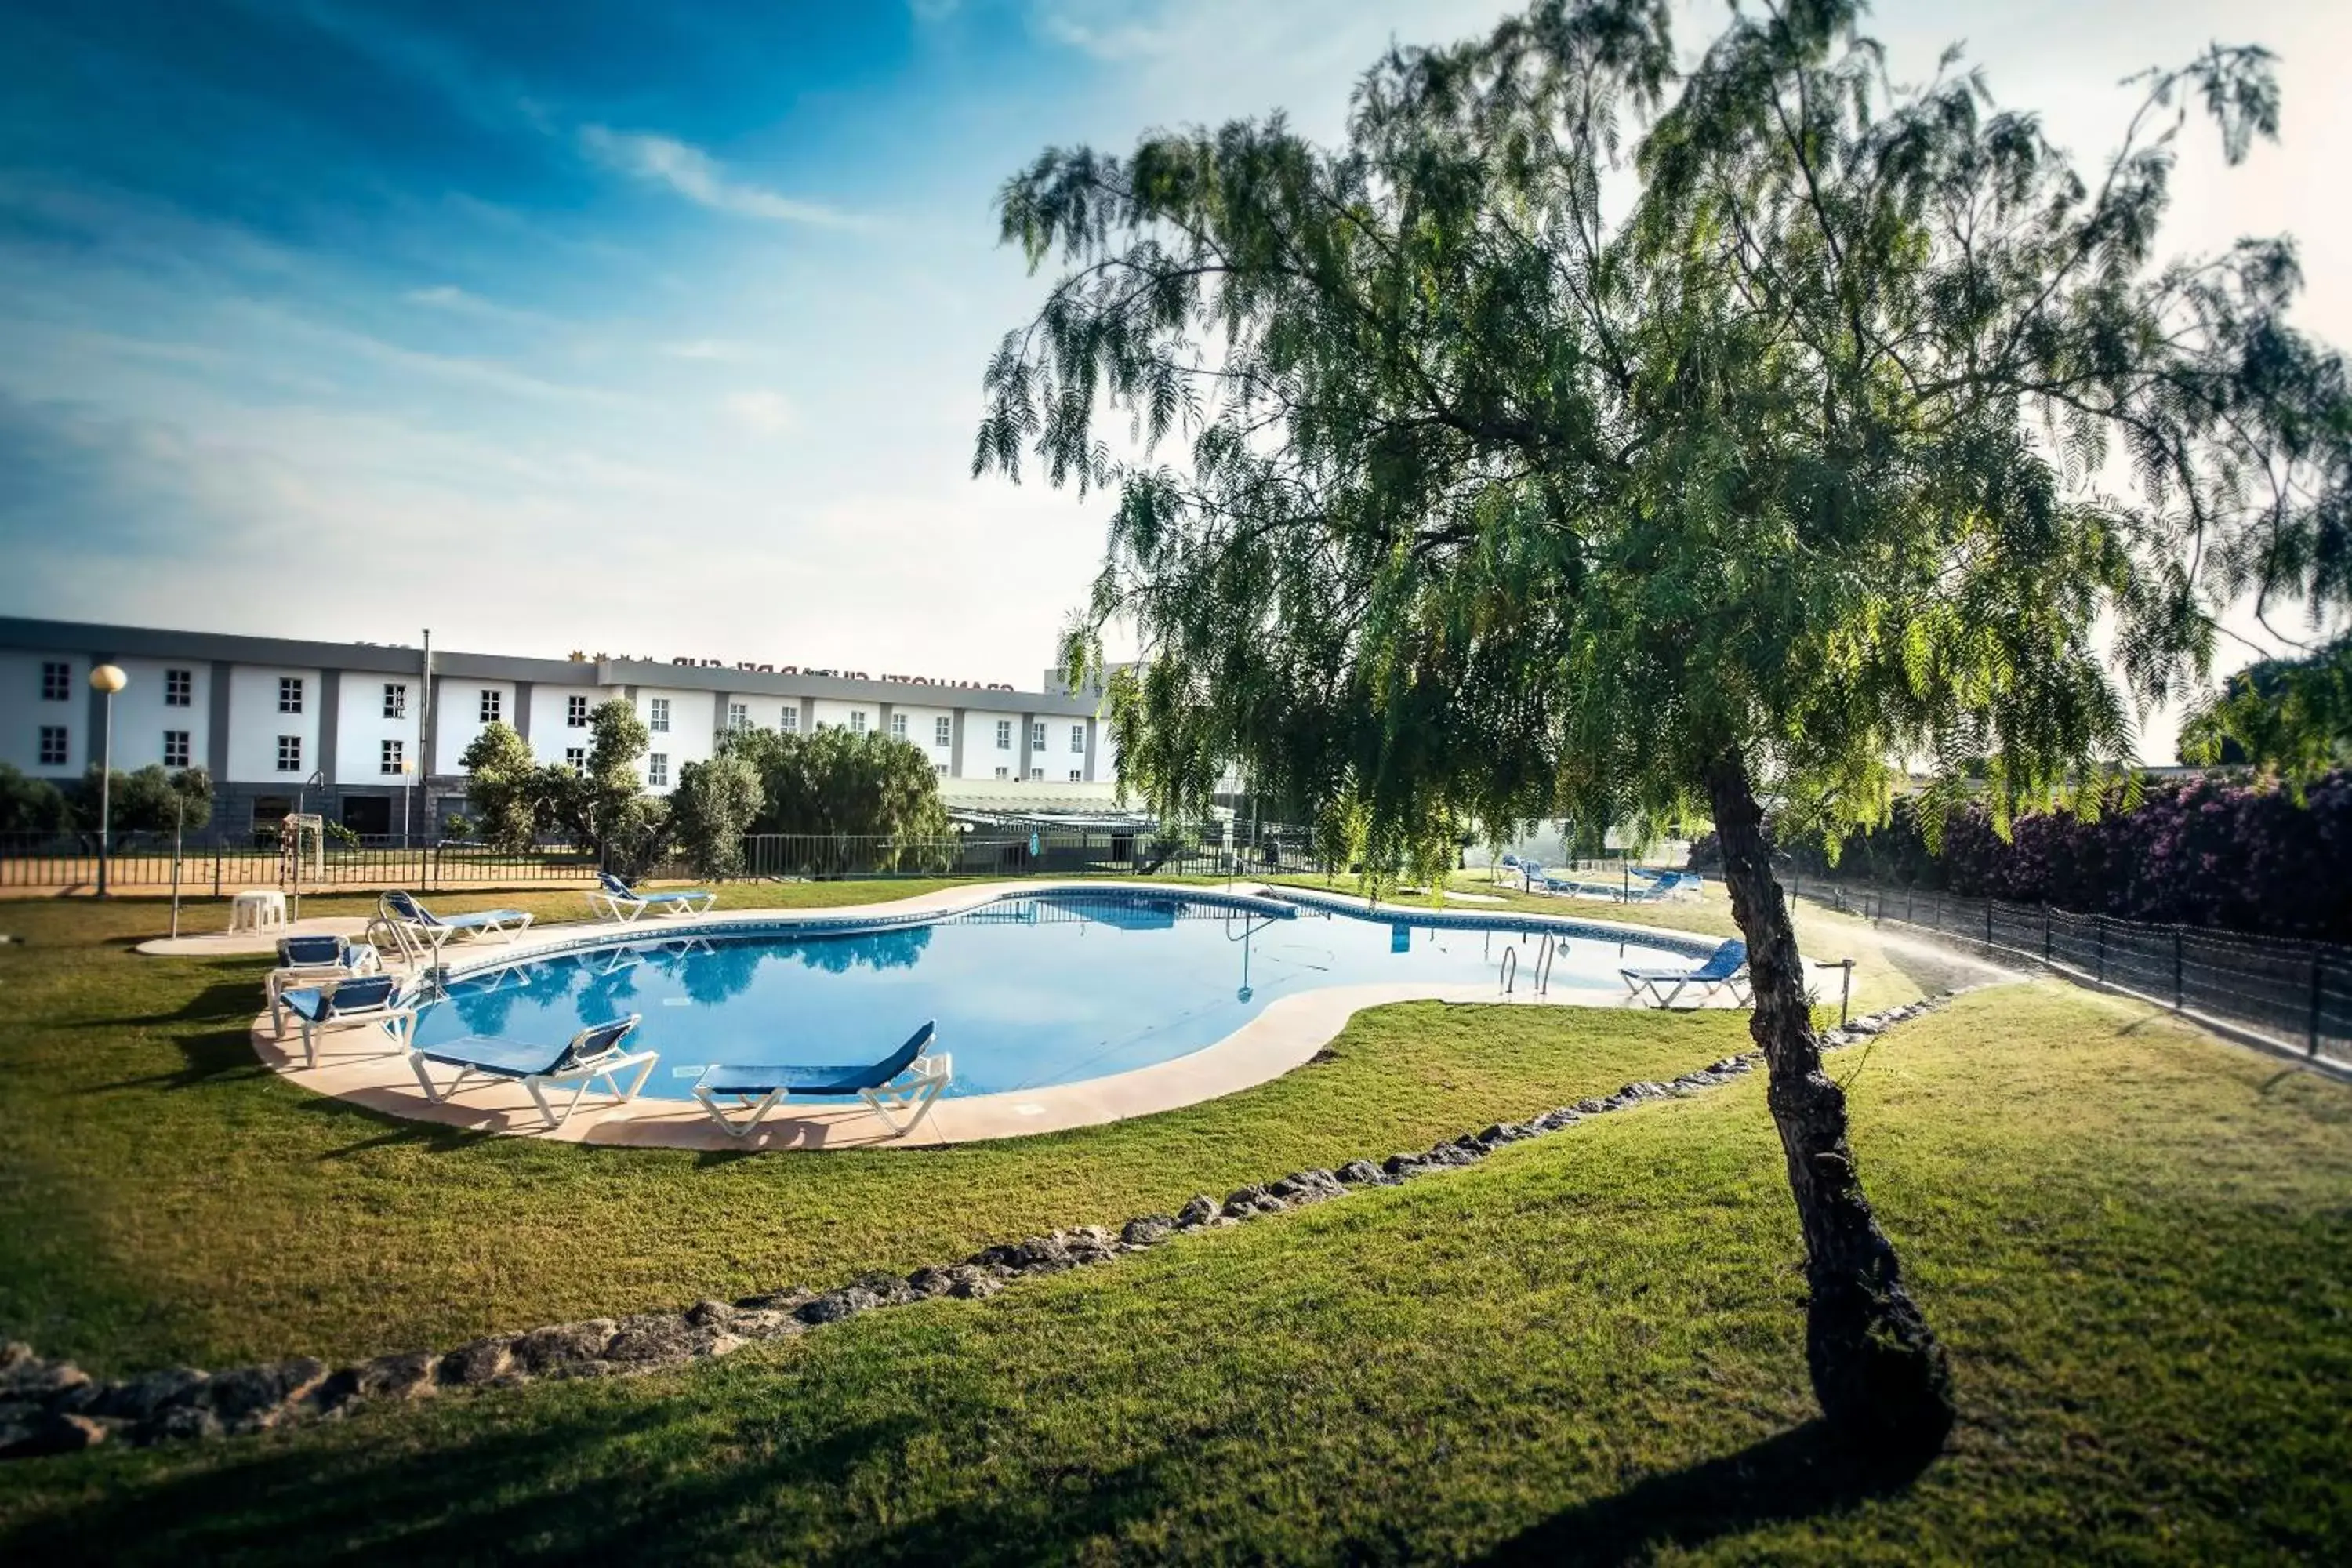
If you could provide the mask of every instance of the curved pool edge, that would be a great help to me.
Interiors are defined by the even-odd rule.
[[[1260,894],[1268,900],[1377,922],[1391,915],[1414,924],[1454,929],[1556,932],[1563,937],[1623,942],[1637,939],[1644,945],[1664,948],[1685,957],[1702,958],[1712,954],[1726,939],[1686,931],[1523,910],[1467,910],[1380,902],[1367,897],[1272,884],[1260,886]]]
[[[1003,882],[946,889],[886,903],[802,910],[713,910],[703,914],[551,926],[540,936],[527,931],[515,943],[473,943],[446,951],[439,976],[446,983],[568,953],[663,941],[683,936],[806,934],[819,936],[854,935],[933,926],[1002,902],[1080,893],[1101,899],[1140,890],[1181,894],[1190,899],[1281,919],[1296,918],[1297,907],[1263,895],[1139,879],[1109,884],[1097,879]]]
[[[560,1129],[547,1129],[520,1085],[492,1081],[439,1104],[425,1098],[403,1057],[373,1048],[382,1035],[365,1026],[323,1032],[317,1068],[302,1065],[298,1036],[279,1041],[265,1011],[252,1025],[251,1042],[262,1065],[309,1091],[405,1121],[499,1135],[610,1147],[749,1152],[938,1147],[1071,1131],[1183,1109],[1266,1084],[1310,1060],[1363,1008],[1414,1001],[1608,1008],[1626,1005],[1631,998],[1607,989],[1559,987],[1549,996],[1497,996],[1489,985],[1399,983],[1323,987],[1278,997],[1229,1035],[1200,1049],[1127,1072],[1033,1090],[941,1098],[912,1135],[897,1138],[866,1109],[780,1108],[755,1135],[738,1141],[719,1130],[693,1100],[640,1100],[615,1106],[589,1100]],[[1145,890],[1262,908],[1274,890],[1253,883],[1249,893],[1140,879],[1107,889],[1099,880],[995,883],[948,889],[887,903],[817,910],[735,911],[646,922],[549,927],[542,936],[472,949],[444,971],[452,979],[593,946],[647,941],[736,926],[761,931],[887,930],[934,922],[1008,900],[1057,893]],[[1678,950],[1694,946],[1692,936],[1603,922],[1593,927],[1600,933],[1625,932],[1649,942],[1672,935]],[[1499,915],[1468,923],[1529,929],[1560,918]]]

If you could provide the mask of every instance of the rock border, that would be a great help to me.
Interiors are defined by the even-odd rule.
[[[97,1382],[68,1361],[43,1359],[20,1342],[0,1346],[0,1459],[80,1451],[116,1438],[134,1446],[238,1435],[341,1417],[364,1405],[553,1379],[646,1374],[726,1354],[749,1343],[788,1338],[872,1310],[937,1297],[986,1299],[1017,1279],[1103,1263],[1190,1232],[1222,1227],[1476,1163],[1496,1149],[1653,1100],[1693,1096],[1755,1070],[1762,1052],[1751,1049],[1664,1082],[1632,1081],[1616,1091],[1375,1162],[1362,1158],[1237,1189],[1221,1203],[1207,1194],[1192,1198],[1174,1215],[1140,1215],[1114,1232],[1089,1226],[987,1247],[951,1266],[925,1266],[904,1277],[874,1272],[826,1291],[794,1289],[615,1319],[593,1319],[485,1337],[445,1352],[400,1352],[338,1368],[307,1356],[216,1372],[173,1367],[115,1381]],[[1943,1005],[1949,994],[1860,1016],[1819,1037],[1825,1051],[1851,1046]]]

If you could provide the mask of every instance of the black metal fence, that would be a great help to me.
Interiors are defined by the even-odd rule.
[[[1323,868],[1306,829],[1244,826],[1231,846],[1214,833],[999,825],[936,837],[830,835],[758,835],[746,837],[741,875],[760,879],[838,879],[855,878],[1158,875],[1250,876],[1319,874]],[[304,887],[450,889],[585,883],[599,868],[593,851],[549,846],[520,854],[465,842],[420,843],[412,847],[331,842],[302,859]],[[281,883],[281,849],[226,838],[175,848],[169,833],[116,832],[109,840],[108,878],[111,889],[162,890],[174,882],[190,894],[218,894]],[[83,890],[97,885],[100,858],[97,834],[0,834],[0,888]],[[673,861],[647,872],[655,879],[693,877],[692,867]]]
[[[2352,1065],[2352,949],[2327,943],[2148,923],[1926,890],[1807,880],[1794,885],[1796,895],[1868,919],[1916,927],[1998,955],[2026,960],[2208,1021],[2232,1026],[2339,1065]]]
[[[585,881],[595,874],[597,859],[592,852],[553,846],[518,855],[470,843],[434,843],[413,846],[351,846],[330,841],[317,854],[304,853],[300,877],[305,887],[447,889]],[[190,894],[224,894],[246,888],[278,886],[282,872],[281,850],[215,839],[209,845],[175,847],[170,833],[117,832],[108,837],[109,886],[125,890],[166,889],[173,884],[176,859],[178,886]],[[0,835],[0,887],[77,890],[96,887],[100,859],[98,835]]]
[[[1228,846],[1221,837],[1140,829],[994,826],[929,838],[837,835],[753,835],[745,839],[744,875],[758,878],[838,879],[874,877],[1165,875],[1258,875],[1320,873],[1309,833],[1296,829],[1243,829],[1237,842]]]

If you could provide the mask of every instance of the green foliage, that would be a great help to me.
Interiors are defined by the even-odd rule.
[[[2232,677],[2220,692],[2192,714],[2181,729],[2180,755],[2191,763],[2250,763],[2303,784],[2352,762],[2352,636],[2346,636],[2302,660],[2264,660]]]
[[[0,833],[48,833],[70,827],[73,815],[63,793],[51,781],[28,776],[12,764],[0,762]]]
[[[667,852],[670,813],[667,803],[643,791],[638,765],[651,735],[631,702],[616,696],[598,705],[591,713],[591,740],[585,774],[576,776],[561,768],[551,769],[547,784],[556,799],[555,816],[572,829],[574,841],[597,851],[604,864],[626,877],[641,874]]]
[[[357,847],[361,840],[358,832],[341,821],[326,820],[321,823],[321,833],[326,841],[350,847]]]
[[[546,781],[528,742],[519,732],[499,721],[486,725],[459,758],[467,775],[467,795],[482,843],[510,853],[525,852],[536,842],[546,815]]]
[[[920,748],[874,731],[861,735],[837,728],[803,735],[754,730],[727,737],[723,751],[750,765],[759,777],[762,801],[751,830],[757,833],[885,836],[911,840],[944,837],[950,826],[932,763]]]
[[[1101,668],[1102,626],[1129,620],[1143,658],[1108,682],[1122,773],[1164,811],[1198,811],[1221,767],[1360,826],[1367,866],[1398,865],[1452,822],[1559,817],[1644,828],[1689,816],[1700,787],[1770,790],[1814,833],[1884,818],[1894,763],[1924,757],[1943,775],[1932,810],[1972,779],[2003,830],[2017,806],[2127,773],[2136,703],[2178,695],[2208,658],[2217,606],[2244,593],[2352,601],[2352,431],[2340,362],[2287,324],[2299,278],[2289,243],[2246,240],[2220,256],[2160,266],[2154,248],[2185,97],[2201,97],[2233,158],[2277,125],[2268,55],[2218,47],[2149,88],[2118,152],[2089,178],[1971,73],[1891,89],[1851,0],[1739,13],[1681,79],[1663,0],[1549,0],[1468,46],[1391,51],[1361,83],[1343,147],[1317,148],[1277,120],[1144,137],[1131,155],[1050,151],[1003,189],[1002,237],[1068,270],[990,364],[974,468],[1116,492],[1105,570],[1065,649],[1076,677]],[[1136,447],[1117,456],[1096,424],[1105,409],[1133,420]],[[1623,214],[1603,209],[1622,152],[1639,184]],[[2091,634],[2116,626],[2114,666]]]
[[[718,755],[707,763],[686,763],[671,801],[673,829],[677,844],[697,872],[705,877],[729,877],[742,870],[744,837],[764,804],[761,773],[735,745],[731,735],[721,743]]]
[[[108,804],[114,830],[171,832],[177,818],[186,829],[202,828],[210,819],[215,794],[207,771],[197,766],[167,773],[160,764],[150,764],[128,773],[118,772],[112,775]],[[72,803],[76,816],[94,830],[101,816],[99,769],[93,764],[76,786]]]

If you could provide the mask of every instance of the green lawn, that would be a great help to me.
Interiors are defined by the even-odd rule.
[[[258,1439],[23,1463],[0,1480],[0,1558],[436,1556],[1098,1562],[1150,1555],[1225,1560],[1785,1561],[2344,1561],[2352,1542],[2343,1401],[2352,1370],[2352,1092],[2206,1039],[2139,1008],[2050,986],[1981,990],[1833,1064],[1850,1082],[1866,1179],[1953,1358],[1964,1416],[1948,1454],[1916,1476],[1873,1471],[1829,1453],[1808,1425],[1795,1231],[1759,1080],[1601,1119],[1454,1172],[1012,1289],[987,1301],[929,1300],[656,1378],[448,1398]],[[1366,1055],[1443,1033],[1454,1015],[1406,1008],[1350,1039]],[[1627,1066],[1654,1046],[1612,1037],[1581,1048]],[[1480,1037],[1528,1016],[1472,1014]]]
[[[0,952],[0,1331],[109,1373],[182,1362],[209,1367],[302,1352],[331,1360],[460,1342],[486,1332],[803,1284],[826,1287],[874,1268],[903,1270],[1057,1226],[1110,1223],[1312,1166],[1412,1148],[1645,1079],[1669,1077],[1744,1047],[1741,1018],[1419,1005],[1360,1016],[1323,1059],[1249,1092],[1169,1114],[1078,1132],[957,1148],[748,1155],[580,1147],[397,1121],[317,1096],[259,1066],[247,1039],[267,961],[157,959],[128,951],[163,912],[150,905],[47,902],[0,905],[23,944]],[[730,901],[844,902],[899,896],[936,883],[805,884],[730,889]],[[577,893],[437,900],[452,909],[498,902],[574,914]],[[357,912],[362,900],[305,900],[306,913]]]

